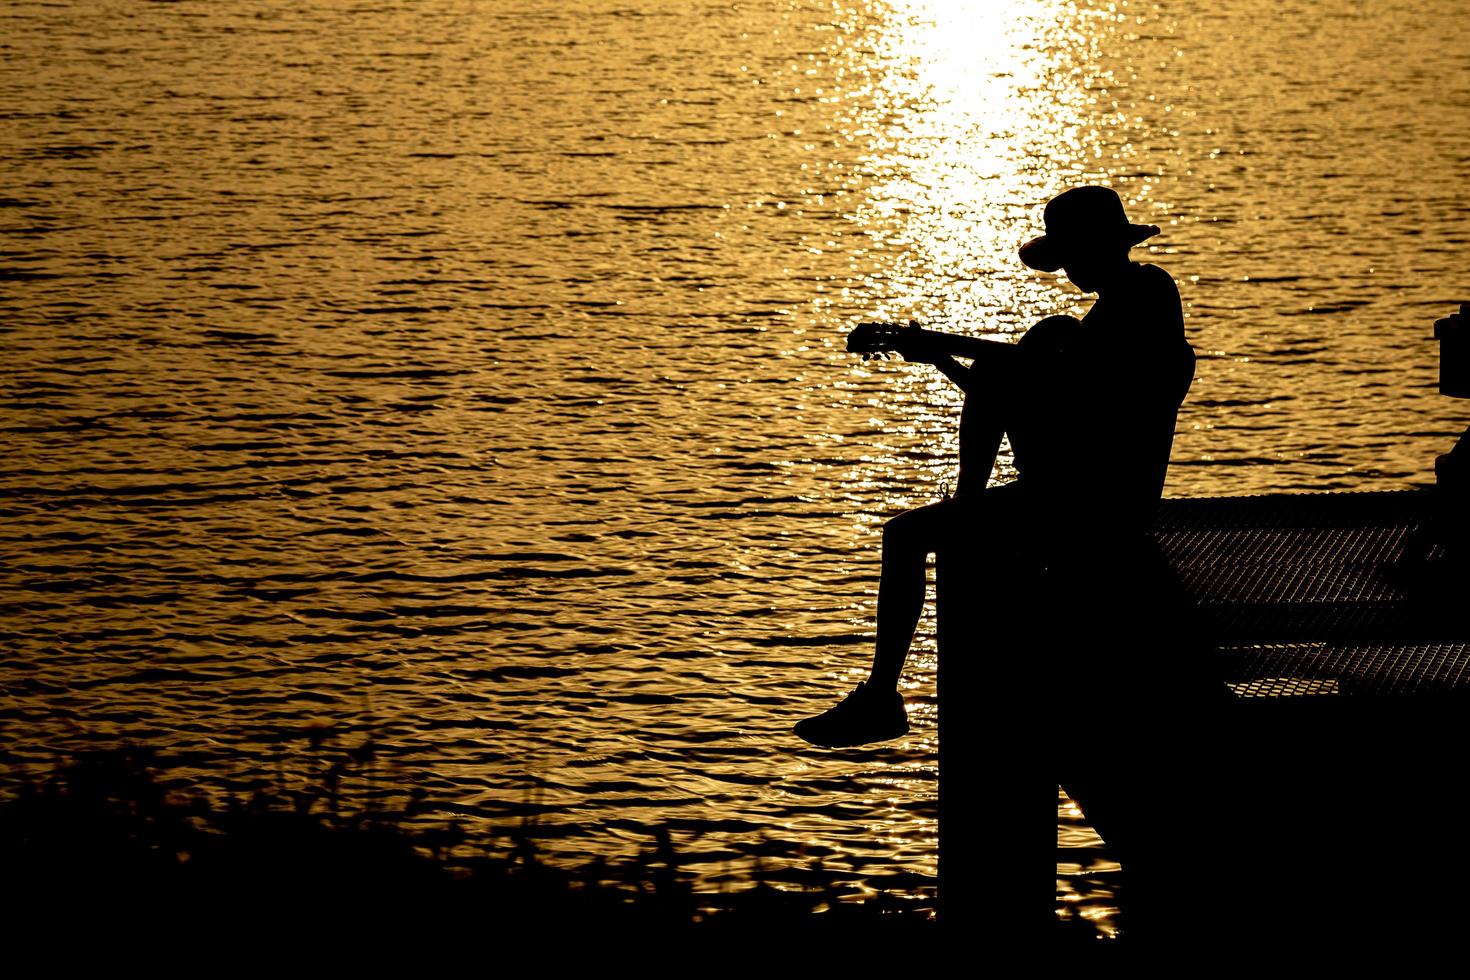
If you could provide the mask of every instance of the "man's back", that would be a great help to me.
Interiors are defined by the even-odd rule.
[[[1193,378],[1195,355],[1185,339],[1178,292],[1167,272],[1155,266],[1132,265],[1117,287],[1101,297],[1076,328],[1068,331],[1053,323],[1044,343],[1022,342],[1028,350],[1014,381],[1009,430],[1022,483],[1059,519],[1103,533],[1146,529],[1162,493],[1178,410]]]
[[[1078,405],[1079,416],[1087,420],[1091,438],[1079,455],[1088,471],[1111,470],[1119,504],[1144,528],[1150,523],[1163,490],[1178,414],[1195,374],[1195,355],[1184,335],[1182,310],[1176,284],[1165,270],[1153,265],[1133,265],[1124,290],[1101,297],[1084,319],[1075,364],[1089,375],[1081,387],[1085,401]]]

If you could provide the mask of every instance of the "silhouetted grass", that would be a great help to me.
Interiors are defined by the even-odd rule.
[[[855,901],[854,875],[832,873],[818,860],[805,869],[766,870],[759,844],[752,849],[751,885],[734,891],[704,892],[683,865],[667,827],[650,827],[648,843],[637,855],[563,868],[541,855],[530,823],[489,841],[469,842],[462,826],[452,820],[426,824],[420,814],[432,808],[418,795],[396,810],[369,802],[350,804],[343,783],[371,778],[372,744],[323,754],[323,738],[313,734],[306,766],[312,778],[293,787],[280,775],[247,797],[218,800],[166,788],[166,767],[155,751],[135,747],[85,754],[49,772],[25,780],[0,806],[0,874],[13,904],[13,924],[115,926],[134,931],[161,924],[198,933],[265,925],[361,932],[412,927],[507,939],[544,934],[549,924],[568,937],[602,934],[709,937],[780,932],[806,934],[924,939],[936,933],[930,910],[921,902],[888,893]],[[1085,945],[1097,936],[1080,920],[1058,926],[1059,942]]]

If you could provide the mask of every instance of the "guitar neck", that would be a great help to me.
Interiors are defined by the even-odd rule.
[[[980,360],[987,360],[1010,357],[1016,346],[1012,343],[977,338],[921,327],[923,334],[933,342],[939,350],[951,356]]]
[[[859,324],[848,336],[848,351],[869,355],[895,351],[905,352],[906,357],[921,347],[925,351],[924,360],[933,355],[960,357],[981,361],[1000,361],[1009,359],[1016,345],[1008,343],[971,337],[923,328],[914,321],[904,324],[872,322]]]

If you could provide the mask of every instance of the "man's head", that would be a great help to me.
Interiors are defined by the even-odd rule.
[[[1084,291],[1094,291],[1099,273],[1125,260],[1130,247],[1160,232],[1158,226],[1133,224],[1128,221],[1119,196],[1107,187],[1085,186],[1069,190],[1051,200],[1044,210],[1045,234],[1026,243],[1020,250],[1020,258],[1028,267],[1048,272],[1064,269],[1071,280]]]

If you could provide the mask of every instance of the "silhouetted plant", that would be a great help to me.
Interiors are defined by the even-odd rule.
[[[477,931],[509,935],[552,922],[571,931],[805,929],[869,930],[875,927],[923,932],[933,928],[925,905],[884,892],[864,901],[850,901],[858,874],[832,872],[818,857],[805,868],[770,869],[766,858],[789,849],[764,839],[747,847],[753,886],[729,892],[699,892],[696,878],[684,868],[669,827],[650,827],[648,844],[630,859],[599,858],[579,868],[559,868],[542,860],[529,819],[497,840],[472,842],[460,822],[424,823],[421,815],[433,810],[422,791],[406,794],[402,810],[391,810],[373,793],[354,809],[346,800],[343,783],[362,776],[377,752],[370,742],[351,750],[331,751],[330,729],[307,730],[307,782],[287,787],[284,775],[255,787],[249,797],[213,802],[198,793],[169,792],[161,778],[162,762],[153,749],[129,748],[84,754],[44,775],[24,780],[0,806],[0,873],[11,896],[26,896],[33,920],[59,908],[71,920],[167,919],[218,925],[267,919],[369,928],[376,922],[458,923]]]

